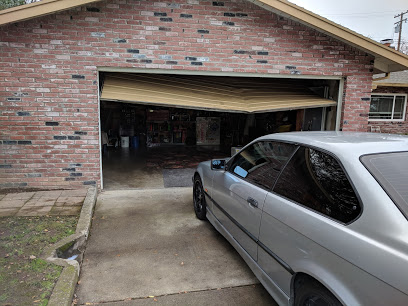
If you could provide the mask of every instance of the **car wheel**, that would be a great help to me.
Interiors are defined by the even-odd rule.
[[[307,280],[296,290],[295,295],[295,305],[298,306],[340,306],[342,305],[334,295],[320,284],[318,282],[311,280]]]
[[[205,199],[204,192],[201,180],[199,176],[196,176],[194,180],[193,192],[194,210],[197,218],[201,220],[205,220],[206,218],[206,204]]]

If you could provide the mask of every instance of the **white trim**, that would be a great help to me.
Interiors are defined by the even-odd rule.
[[[141,68],[134,68],[112,67],[99,67],[96,69],[100,72],[119,72],[134,73],[157,74],[189,75],[208,76],[219,76],[242,77],[267,78],[296,79],[306,79],[337,80],[341,80],[344,78],[341,76],[326,76],[306,75],[278,74],[256,73],[227,72],[200,71],[192,70],[181,70],[163,69]]]
[[[338,96],[338,100],[336,114],[336,118],[335,131],[340,131],[341,121],[342,106],[343,102],[344,90],[344,78],[341,78],[340,83],[339,81]]]
[[[103,178],[102,159],[102,154],[103,146],[102,148],[101,129],[101,117],[100,102],[101,104],[100,97],[100,86],[99,81],[100,75],[98,70],[97,72],[97,83],[98,103],[98,120],[99,140],[99,155],[100,169],[100,173],[101,191],[103,188]]]
[[[404,122],[406,117],[407,100],[408,94],[398,93],[372,93],[371,96],[385,96],[394,97],[393,100],[393,104],[391,117],[393,118],[394,116],[395,100],[397,96],[401,96],[405,97],[405,99],[403,109],[403,114],[401,119],[375,119],[368,117],[368,122]],[[370,100],[370,104],[371,106],[371,102]]]

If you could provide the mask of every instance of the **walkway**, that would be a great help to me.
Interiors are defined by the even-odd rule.
[[[27,192],[16,193],[0,194],[0,217],[9,216],[32,216],[55,215],[75,215],[79,213],[86,195],[88,189],[81,189],[77,190],[61,190],[49,191]]]

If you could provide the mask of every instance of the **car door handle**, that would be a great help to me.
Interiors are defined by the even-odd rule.
[[[248,197],[247,201],[250,206],[256,208],[258,207],[258,202],[254,199],[250,197]]]

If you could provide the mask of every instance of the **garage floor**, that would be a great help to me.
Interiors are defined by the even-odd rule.
[[[192,186],[191,178],[198,163],[207,160],[214,158],[225,158],[227,154],[216,151],[206,150],[199,147],[173,146],[171,147],[165,147],[151,148],[147,150],[138,150],[126,148],[117,148],[109,147],[103,156],[103,178],[105,190],[136,189],[153,188],[186,187]]]
[[[78,304],[99,303],[118,305],[148,305],[152,304],[171,305],[277,305],[257,280],[241,258],[223,237],[208,223],[195,218],[192,202],[192,188],[163,188],[159,189],[104,191],[98,197],[91,233],[86,250],[79,283],[77,290]]]

